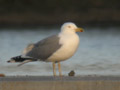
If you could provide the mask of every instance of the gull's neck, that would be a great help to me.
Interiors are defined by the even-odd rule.
[[[76,32],[69,30],[61,30],[60,34],[76,34]]]

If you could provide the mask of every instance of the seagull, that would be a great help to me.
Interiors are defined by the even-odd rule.
[[[61,70],[61,66],[60,62],[68,59],[73,56],[77,49],[79,45],[80,39],[76,32],[83,32],[83,28],[79,28],[72,22],[68,22],[64,23],[61,27],[61,29],[60,33],[59,33],[55,35],[50,36],[42,40],[37,42],[38,43],[34,43],[30,44],[24,49],[22,54],[18,56],[14,57],[13,57],[8,61],[7,61],[8,63],[17,62],[22,62],[17,66],[20,66],[26,63],[31,62],[37,61],[52,62],[53,70],[53,75],[56,76],[56,62],[58,65],[59,76],[62,76]]]

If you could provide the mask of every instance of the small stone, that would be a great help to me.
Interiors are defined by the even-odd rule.
[[[68,75],[69,76],[75,76],[75,74],[74,70],[73,70],[69,72]]]
[[[5,74],[0,74],[0,77],[5,77]]]

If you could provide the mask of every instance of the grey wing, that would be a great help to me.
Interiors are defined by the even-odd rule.
[[[25,55],[28,56],[33,57],[34,58],[42,60],[45,60],[50,57],[53,53],[59,49],[62,45],[59,44],[59,40],[60,38],[56,35],[52,35],[54,36],[51,36],[38,42],[39,43],[34,44],[34,46],[31,51],[30,51]]]
[[[27,53],[33,49],[34,45],[34,43],[30,43],[32,44],[28,44],[28,46],[23,50],[22,55],[26,55]]]

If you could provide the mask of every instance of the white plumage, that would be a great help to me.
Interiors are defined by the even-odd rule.
[[[61,31],[59,34],[60,40],[59,39],[59,44],[62,44],[62,47],[60,48],[55,52],[54,52],[52,56],[48,58],[48,61],[53,61],[51,62],[56,61],[63,61],[69,58],[74,55],[74,54],[78,47],[79,43],[79,37],[76,33],[74,29],[76,29],[77,28],[75,24],[71,23],[66,23],[62,26]]]

